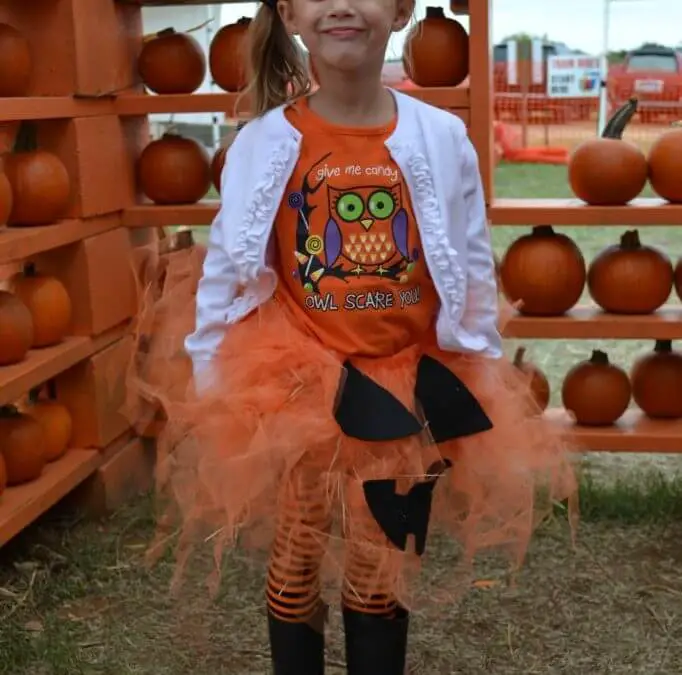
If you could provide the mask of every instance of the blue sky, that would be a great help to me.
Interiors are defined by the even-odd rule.
[[[603,0],[493,0],[493,38],[497,41],[511,33],[524,32],[548,35],[550,39],[561,41],[590,53],[599,54],[602,44],[603,20]],[[682,42],[682,0],[614,0],[611,5],[610,40],[612,49],[624,49],[637,46],[646,41],[676,44]],[[242,16],[252,16],[257,6],[251,2],[223,5],[222,23],[230,23]],[[394,35],[389,46],[389,58],[401,55],[404,33]],[[427,5],[449,6],[449,0],[417,0],[417,16],[421,18]]]

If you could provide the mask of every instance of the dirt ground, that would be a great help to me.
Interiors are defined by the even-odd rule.
[[[226,563],[223,591],[211,602],[203,585],[205,567],[199,564],[177,600],[168,594],[169,561],[147,571],[141,559],[152,528],[148,502],[142,502],[125,509],[106,522],[73,524],[68,514],[52,514],[46,522],[26,532],[0,555],[0,672],[15,675],[265,675],[269,669],[264,617],[262,568],[233,559]],[[527,674],[669,674],[682,672],[682,521],[673,523],[623,525],[613,522],[582,522],[574,549],[565,522],[558,520],[544,527],[533,543],[529,559],[514,588],[508,584],[501,570],[489,563],[480,570],[481,583],[458,605],[413,615],[409,673],[430,675]],[[436,541],[423,577],[427,589],[447,572],[454,552]],[[338,613],[332,612],[329,634],[328,673],[345,673]]]

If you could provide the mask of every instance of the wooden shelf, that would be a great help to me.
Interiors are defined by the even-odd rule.
[[[492,225],[540,225],[547,224],[559,226],[566,225],[636,226],[641,227],[682,224],[682,205],[670,204],[659,199],[639,199],[626,206],[616,207],[599,207],[589,206],[576,199],[496,199],[488,209],[488,216]]]
[[[103,233],[121,226],[120,215],[85,220],[65,220],[51,225],[31,227],[0,227],[0,265],[22,260],[38,253],[76,242],[88,237]]]
[[[570,415],[565,410],[555,409],[547,412],[545,417],[558,425],[586,451],[629,452],[639,452],[682,453],[682,420],[665,421],[648,419],[639,411],[635,409],[628,410],[615,425],[608,427],[585,427],[575,425]]]
[[[150,203],[141,204],[125,209],[122,215],[122,225],[132,228],[138,228],[183,225],[189,226],[194,225],[210,225],[218,211],[219,205],[219,200],[204,200],[195,204],[171,206],[161,206]]]
[[[96,450],[71,449],[60,459],[47,465],[37,480],[15,487],[9,487],[0,497],[0,547],[9,540],[29,525],[94,472],[101,462],[102,455]]]
[[[516,315],[505,325],[504,334],[505,338],[567,339],[682,339],[682,306],[666,306],[653,315],[617,315],[605,313],[594,307],[577,307],[565,316],[553,317],[531,317]]]
[[[236,93],[223,92],[180,95],[157,95],[146,92],[130,90],[117,95],[84,97],[32,97],[0,98],[0,122],[20,121],[26,119],[54,119],[108,115],[131,116],[166,113],[186,114],[195,113],[224,113],[232,117],[249,114],[248,99]],[[469,89],[465,87],[443,87],[405,90],[407,94],[439,107],[468,110],[470,103]]]
[[[0,367],[0,405],[10,404],[16,401],[32,388],[41,384],[118,340],[129,331],[129,324],[124,324],[93,338],[87,337],[69,337],[58,345],[42,349],[31,350],[23,361],[15,365]]]

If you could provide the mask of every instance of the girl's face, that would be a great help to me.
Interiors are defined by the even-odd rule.
[[[345,71],[357,71],[371,64],[383,63],[390,34],[404,28],[410,19],[414,5],[414,0],[278,0],[278,11],[289,33],[299,35],[317,65]]]

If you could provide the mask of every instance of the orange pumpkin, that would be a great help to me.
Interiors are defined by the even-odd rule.
[[[212,182],[216,190],[220,193],[221,189],[221,182],[222,170],[224,167],[225,159],[227,151],[227,147],[220,147],[215,153],[211,162],[211,168]]]
[[[7,177],[4,172],[2,165],[0,163],[0,226],[7,224],[12,208],[13,196],[11,186]]]
[[[599,306],[607,312],[618,314],[649,314],[654,312],[666,302],[673,286],[674,274],[672,263],[664,253],[652,247],[641,244],[637,230],[624,232],[618,245],[608,247],[596,256],[589,267],[587,283],[590,295]]]
[[[566,374],[562,387],[562,399],[565,409],[573,414],[578,425],[591,426],[609,426],[615,423],[627,409],[631,398],[631,385],[625,370],[609,362],[607,353],[594,349],[590,359],[576,365]]]
[[[242,17],[235,23],[221,27],[214,36],[209,49],[209,66],[212,77],[217,85],[226,91],[239,91],[247,85],[247,73],[246,62],[248,50],[247,32],[251,23],[251,18]]]
[[[625,205],[640,194],[646,183],[649,169],[644,153],[635,145],[623,140],[623,134],[629,122],[637,111],[637,99],[632,98],[614,114],[607,124],[600,138],[586,140],[576,147],[569,159],[568,171],[569,181],[572,191],[578,198],[591,205],[612,206]]]
[[[0,97],[12,97],[25,96],[29,88],[32,71],[32,57],[29,43],[17,29],[7,24],[0,23]]]
[[[47,463],[57,460],[65,454],[69,447],[72,434],[72,418],[68,408],[56,400],[52,386],[47,387],[52,390],[49,398],[40,396],[40,387],[30,391],[28,406],[25,411],[42,426],[44,437],[44,453]]]
[[[446,17],[442,7],[426,7],[426,17],[417,23],[409,32],[405,41],[403,53],[403,66],[408,77],[417,85],[423,87],[432,87],[457,86],[465,80],[469,73],[469,37],[467,32],[459,22]]]
[[[519,313],[532,316],[549,316],[562,315],[574,306],[581,296],[585,284],[586,274],[586,265],[580,249],[567,235],[557,233],[548,225],[534,227],[531,233],[520,237],[507,249],[500,266],[501,289],[505,296],[512,304],[520,302]]]
[[[34,332],[32,316],[25,304],[14,295],[4,290],[0,290],[0,366],[12,365],[22,361],[31,347]]]
[[[5,462],[7,473],[7,485],[16,485],[34,480],[40,476],[46,463],[45,452],[45,440],[43,430],[40,424],[30,416],[21,412],[14,406],[3,406],[0,410],[0,450]]]
[[[144,84],[152,91],[158,94],[191,94],[199,88],[204,80],[207,68],[206,58],[198,41],[188,34],[177,33],[172,27],[159,32],[154,36],[144,42],[138,61],[138,70]]]
[[[649,168],[649,181],[652,189],[657,195],[671,203],[682,203],[682,182],[679,178],[682,174],[682,128],[675,128],[665,132],[657,138],[650,148],[647,159]]]
[[[64,217],[69,207],[71,199],[71,186],[68,172],[61,160],[54,154],[37,148],[37,131],[34,122],[22,122],[12,153],[4,155],[5,173],[12,189],[13,201],[8,224],[18,226],[30,226],[50,224]]]
[[[540,411],[544,411],[548,406],[550,398],[550,387],[548,379],[542,371],[536,365],[531,362],[524,360],[526,350],[525,347],[519,347],[516,351],[513,362],[513,365],[528,379],[532,396]]]
[[[637,359],[632,368],[631,377],[634,401],[648,417],[656,419],[682,419],[682,353],[673,350],[671,340],[656,340],[653,352]]]
[[[31,313],[33,325],[33,335],[32,348],[42,348],[57,344],[63,340],[68,333],[72,315],[72,304],[68,293],[61,281],[54,277],[37,273],[34,263],[27,263],[24,268],[23,273],[15,276],[11,281],[14,294],[24,303]]]
[[[195,140],[174,134],[166,133],[160,138],[149,143],[143,150],[137,162],[137,170],[140,186],[145,195],[157,204],[192,204],[202,199],[210,189],[211,181],[210,159],[208,153],[202,145]]]

